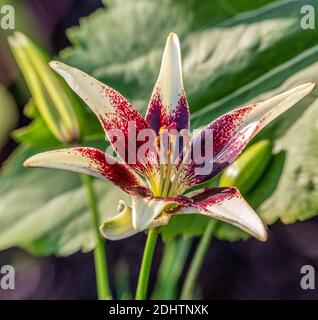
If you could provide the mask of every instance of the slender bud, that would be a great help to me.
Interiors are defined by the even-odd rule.
[[[267,140],[261,140],[248,148],[241,154],[237,160],[224,171],[220,178],[219,185],[223,187],[234,186],[238,188],[242,194],[245,194],[253,188],[261,176],[264,172],[272,157],[272,143]]]
[[[13,36],[8,37],[8,41],[13,54],[30,90],[34,103],[44,121],[52,133],[60,142],[68,144],[80,141],[80,128],[78,118],[75,109],[76,100],[73,94],[66,84],[64,80],[51,69],[48,65],[49,57],[28,38],[20,32],[16,32]]]

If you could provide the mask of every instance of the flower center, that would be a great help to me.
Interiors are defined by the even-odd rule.
[[[160,197],[170,197],[181,194],[183,191],[182,174],[190,153],[190,139],[188,135],[182,135],[176,130],[168,130],[165,128],[161,128],[156,140],[156,147],[158,162],[157,168],[159,172],[154,176],[150,174],[149,181],[149,185],[154,195]]]

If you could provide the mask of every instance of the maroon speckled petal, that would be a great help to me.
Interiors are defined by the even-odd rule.
[[[195,195],[190,199],[194,202],[179,207],[176,211],[176,213],[186,214],[187,213],[199,213],[231,224],[245,231],[263,242],[267,239],[267,229],[259,217],[243,198],[240,193],[236,188],[213,188],[211,189],[207,189]]]
[[[206,137],[213,135],[213,150],[208,150],[209,154],[213,155],[213,168],[209,174],[203,175],[196,175],[195,171],[199,166],[193,162],[188,165],[185,171],[184,176],[187,181],[188,187],[208,180],[215,176],[225,169],[226,167],[234,162],[253,137],[265,126],[294,105],[314,89],[315,84],[308,83],[294,88],[264,101],[237,109],[220,117],[203,129],[193,138],[192,145],[200,145],[202,150],[204,149]]]
[[[140,177],[136,174],[126,165],[118,162],[113,158],[100,150],[93,148],[76,147],[78,148],[63,149],[40,153],[28,159],[25,163],[25,167],[30,167],[53,168],[60,169],[87,174],[102,179],[106,179],[112,182],[126,192],[138,197],[142,197],[151,195],[150,191],[144,184]]]
[[[178,38],[175,34],[171,33],[168,37],[163,55],[159,76],[154,88],[147,111],[146,120],[151,128],[158,132],[160,128],[175,125],[178,130],[187,129],[189,128],[189,109],[183,85],[181,59],[180,47]]]
[[[120,93],[108,86],[98,81],[84,72],[59,62],[51,62],[50,66],[64,78],[72,89],[76,92],[97,116],[105,132],[117,153],[123,159],[133,168],[143,172],[149,170],[149,164],[145,163],[140,163],[137,158],[133,161],[128,161],[128,144],[134,145],[138,148],[142,143],[137,141],[137,135],[142,129],[149,128],[147,123],[138,110],[131,105]],[[123,138],[119,138],[121,135]]]

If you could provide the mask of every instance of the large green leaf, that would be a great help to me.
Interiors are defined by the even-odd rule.
[[[19,246],[27,249],[35,254],[46,254],[67,255],[79,250],[88,251],[94,248],[96,240],[91,225],[89,212],[87,208],[86,194],[81,186],[79,176],[75,174],[61,171],[54,171],[46,169],[25,169],[22,164],[26,158],[39,151],[34,148],[26,148],[20,147],[15,151],[10,160],[3,168],[0,177],[0,248],[4,249],[13,246]],[[118,200],[127,198],[126,194],[108,183],[95,180],[94,185],[99,201],[99,210],[102,220],[115,214]]]
[[[247,13],[240,14],[216,26],[207,24],[205,29],[193,32],[191,25],[191,13],[175,5],[172,8],[168,1],[163,2],[139,0],[135,1],[125,1],[125,6],[121,6],[121,1],[115,3],[108,9],[101,9],[89,18],[82,21],[80,28],[71,29],[70,34],[73,46],[62,53],[62,57],[69,63],[84,70],[117,89],[143,110],[145,109],[158,73],[165,38],[172,29],[180,34],[182,48],[185,84],[192,112],[199,110],[206,105],[223,97],[292,58],[317,43],[318,30],[301,30],[300,25],[300,9],[303,4],[302,0],[276,2]],[[220,109],[210,115],[210,119],[221,114],[225,111]],[[106,32],[98,30],[111,30],[116,27],[116,32]],[[315,5],[315,0],[310,0],[307,4]],[[157,28],[154,34],[150,24]],[[129,28],[127,28],[127,16],[129,16]],[[183,19],[174,18],[174,14]]]
[[[63,51],[64,58],[86,71],[91,73],[95,70],[119,63],[126,63],[155,49],[162,50],[162,44],[165,40],[167,34],[172,31],[176,32],[181,36],[199,27],[214,25],[239,13],[257,8],[274,0],[257,0],[253,1],[247,0],[210,0],[206,1],[196,0],[123,0],[109,1],[105,0],[108,9],[100,9],[89,17],[80,21],[80,26],[69,29],[67,33],[72,46]]]
[[[191,29],[203,28],[207,26],[212,26],[240,13],[258,8],[276,0],[212,0],[175,0],[179,5],[182,4],[183,8],[190,12],[192,14],[192,18]]]
[[[285,223],[293,223],[298,220],[305,220],[314,216],[318,213],[318,138],[318,99],[305,112],[302,116],[286,133],[278,142],[280,147],[287,150],[286,162],[279,182],[275,191],[260,207],[259,212],[266,222],[273,223],[276,219],[280,219]],[[316,71],[318,75],[318,65],[316,65]],[[316,99],[318,95],[316,91]]]

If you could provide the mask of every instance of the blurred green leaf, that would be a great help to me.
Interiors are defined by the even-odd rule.
[[[53,254],[62,256],[71,254],[79,250],[86,252],[94,248],[96,240],[94,230],[91,226],[90,214],[88,210],[85,192],[81,186],[78,174],[59,171],[53,171],[45,169],[27,170],[22,165],[24,160],[39,151],[39,149],[19,147],[2,169],[0,176],[0,249],[16,246],[24,248],[37,255],[46,255]],[[119,198],[128,200],[126,194],[108,183],[95,180],[94,185],[98,198],[101,219],[112,216],[116,211]]]
[[[174,0],[174,3],[181,5],[188,11],[187,14],[192,14],[193,16],[191,25],[191,29],[203,28],[207,26],[211,26],[221,22],[240,13],[258,8],[276,0],[252,0],[254,1],[246,0],[204,0],[206,1],[198,0]]]
[[[119,300],[132,300],[133,298],[132,292],[130,288],[129,282],[130,274],[129,267],[126,261],[124,260],[120,260],[117,264],[115,268],[115,283],[116,299]]]
[[[207,105],[224,97],[292,58],[317,43],[318,30],[302,30],[299,25],[300,11],[303,1],[279,1],[246,13],[239,14],[217,25],[207,23],[205,28],[193,32],[191,11],[186,10],[180,1],[169,6],[169,1],[150,1],[139,0],[135,1],[116,1],[107,9],[101,9],[82,21],[80,27],[71,28],[68,33],[73,46],[63,51],[61,56],[66,62],[87,72],[121,92],[144,112],[158,74],[163,47],[167,34],[171,31],[177,32],[181,40],[185,86],[192,112],[200,110]],[[201,120],[207,122],[234,107],[210,109],[209,116]],[[309,0],[307,4],[315,5],[315,0]],[[199,120],[193,124],[197,128],[200,124]]]
[[[191,247],[192,242],[190,239],[178,238],[173,238],[169,241],[167,241],[164,247],[163,256],[159,269],[156,284],[152,294],[152,299],[157,300],[174,300],[178,298],[178,281],[180,277],[182,272]]]
[[[92,74],[95,70],[112,65],[123,63],[137,59],[154,50],[161,51],[168,33],[174,31],[181,37],[194,30],[205,25],[212,26],[239,13],[258,8],[274,0],[228,0],[209,0],[205,1],[197,0],[122,0],[110,1],[104,0],[107,8],[98,10],[88,17],[81,20],[80,25],[69,29],[67,34],[72,46],[63,51],[62,55],[64,59],[85,71]],[[155,76],[158,71],[156,66],[150,66],[146,69],[152,69]]]

